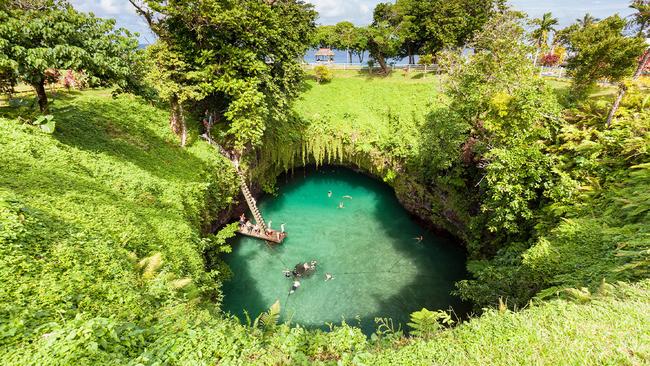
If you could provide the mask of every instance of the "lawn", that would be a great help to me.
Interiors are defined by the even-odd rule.
[[[421,122],[430,110],[439,103],[440,87],[440,78],[434,74],[411,73],[407,74],[402,71],[397,71],[386,77],[370,75],[365,72],[336,70],[332,81],[325,84],[319,84],[311,77],[307,82],[307,89],[296,103],[294,110],[303,117],[310,120],[326,119],[331,127],[350,133],[359,132],[382,134],[388,133],[387,128],[391,117],[407,121],[414,127]]]

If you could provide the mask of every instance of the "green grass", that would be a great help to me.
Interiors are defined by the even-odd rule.
[[[308,79],[304,92],[294,106],[294,111],[307,124],[301,136],[304,145],[301,149],[314,156],[319,163],[337,156],[341,150],[347,149],[347,154],[352,155],[357,154],[377,157],[375,163],[383,167],[382,159],[401,164],[419,155],[421,133],[428,125],[427,120],[433,117],[430,112],[444,106],[443,84],[444,76],[411,72],[395,71],[388,76],[370,75],[366,72],[347,70],[334,70],[334,78],[330,83],[318,84],[312,74]],[[561,96],[569,91],[570,82],[548,78],[546,82]],[[614,95],[616,87],[597,88],[592,97],[606,100]],[[284,152],[274,159],[288,167],[288,152]],[[274,149],[283,150],[288,143],[284,141],[274,145]]]
[[[226,162],[217,157],[211,148],[199,140],[193,125],[189,146],[183,150],[169,131],[167,112],[131,97],[112,99],[106,90],[59,94],[51,107],[58,127],[52,136],[16,117],[30,115],[23,109],[0,107],[0,150],[0,301],[0,357],[4,364],[144,364],[228,364],[305,365],[314,364],[395,365],[449,364],[453,365],[554,364],[644,364],[650,362],[650,281],[602,287],[596,295],[583,290],[569,292],[518,312],[491,310],[454,328],[442,331],[430,340],[386,334],[367,341],[359,330],[345,325],[326,334],[283,325],[264,333],[219,315],[216,307],[222,274],[206,271],[204,253],[213,240],[203,235],[205,224],[231,201],[236,188]],[[312,86],[294,108],[316,128],[332,127],[361,144],[369,143],[363,138],[375,136],[372,149],[396,149],[386,131],[397,123],[407,135],[437,103],[438,79],[405,78],[399,72],[385,79],[350,72],[340,72],[330,84]],[[191,285],[181,286],[177,280],[191,278]],[[151,258],[144,269],[137,263],[146,258]]]
[[[295,105],[294,110],[304,118],[313,121],[325,119],[330,127],[348,134],[362,134],[373,139],[378,139],[390,133],[389,124],[391,117],[407,121],[414,128],[421,122],[432,108],[437,105],[440,86],[439,78],[432,74],[425,75],[412,73],[407,75],[401,71],[397,71],[386,77],[370,75],[356,71],[348,71],[336,70],[332,82],[319,84],[312,79],[307,82],[308,88]]]
[[[167,113],[130,97],[111,98],[109,92],[102,90],[60,95],[51,108],[57,125],[54,134],[47,134],[21,120],[0,118],[0,261],[0,280],[5,284],[0,291],[0,317],[3,321],[29,324],[14,334],[0,336],[0,344],[20,340],[38,327],[51,321],[71,319],[78,315],[111,317],[134,321],[150,317],[162,304],[184,301],[187,294],[169,289],[165,284],[179,278],[191,278],[195,287],[218,286],[206,271],[201,251],[203,227],[218,210],[230,202],[234,186],[226,164],[207,144],[198,141],[194,132],[188,148],[182,149],[169,131]],[[157,269],[163,276],[146,281],[134,264],[157,253],[162,255],[162,265]],[[15,114],[16,110],[2,109],[3,114]]]
[[[639,365],[650,363],[650,316],[650,280],[633,286],[620,284],[618,289],[606,284],[607,296],[587,295],[581,300],[555,300],[545,303],[535,304],[520,312],[489,310],[480,317],[440,334],[430,341],[415,341],[399,349],[381,350],[377,354],[360,357],[364,364],[381,365],[392,365],[396,364],[411,365],[437,364],[454,365]]]

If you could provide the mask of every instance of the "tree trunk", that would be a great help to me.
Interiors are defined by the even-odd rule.
[[[50,111],[49,110],[48,100],[44,84],[44,81],[40,81],[40,82],[32,84],[36,92],[38,100],[38,102],[41,113],[46,114]]]
[[[641,60],[633,77],[633,79],[638,79],[642,74],[644,70],[646,65],[650,59],[650,49],[647,49]]]
[[[179,103],[181,128],[181,147],[185,147],[187,139],[187,130],[185,118],[184,114],[184,110],[182,104]]]
[[[619,86],[619,92],[615,101],[609,113],[606,124],[606,127],[609,128],[614,117],[626,92],[627,91],[627,87],[624,83],[620,83]]]
[[[348,54],[348,63],[351,64],[352,62],[352,53],[350,49],[348,48],[347,52]]]
[[[359,58],[360,64],[363,64],[363,62],[365,55],[365,51],[361,51],[359,54]]]
[[[412,65],[413,64],[415,64],[414,55],[413,56],[411,46],[410,43],[407,47],[408,57],[409,61],[407,62]]]
[[[615,101],[609,113],[606,124],[607,128],[609,128],[614,117],[619,107],[621,102],[627,91],[627,86],[623,83],[619,83],[619,92]],[[650,59],[650,49],[648,49],[643,56],[632,79],[635,80],[639,78],[642,74],[644,70],[646,65]]]
[[[382,73],[386,75],[389,74],[389,69],[385,61],[383,54],[379,53],[373,57],[378,61],[378,62],[382,70]]]
[[[181,103],[175,94],[170,101],[171,108],[170,119],[170,127],[173,133],[178,136],[182,138],[184,122],[183,121],[183,116]],[[181,145],[184,146],[184,142],[185,141],[181,140]]]

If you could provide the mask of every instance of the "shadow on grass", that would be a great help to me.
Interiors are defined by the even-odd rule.
[[[192,165],[205,165],[205,162],[181,148],[175,137],[169,132],[169,138],[163,138],[167,132],[167,114],[160,109],[129,102],[115,102],[111,99],[107,100],[96,98],[80,98],[75,100],[76,94],[64,96],[72,101],[52,109],[57,125],[54,137],[64,144],[95,153],[111,155],[130,162],[158,177],[166,179],[190,181],[194,179]]]
[[[361,69],[357,71],[358,75],[363,77],[367,80],[369,81],[375,79],[383,79],[390,78],[393,74],[394,73],[390,70],[386,73],[385,73],[380,69],[372,70],[372,71],[368,69]]]

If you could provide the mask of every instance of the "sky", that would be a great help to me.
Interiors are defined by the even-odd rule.
[[[538,17],[549,11],[560,20],[560,26],[567,26],[588,12],[598,18],[603,18],[616,13],[626,17],[631,13],[628,7],[630,0],[510,0],[510,4],[519,10],[523,10],[532,17]],[[130,4],[127,0],[69,0],[77,9],[86,12],[92,12],[99,17],[116,19],[118,26],[140,33],[141,43],[151,43],[155,37],[151,33],[143,19],[138,17]],[[370,23],[375,5],[383,0],[306,0],[314,5],[320,16],[318,20],[318,24],[334,24],[340,21],[347,20],[359,25]]]

